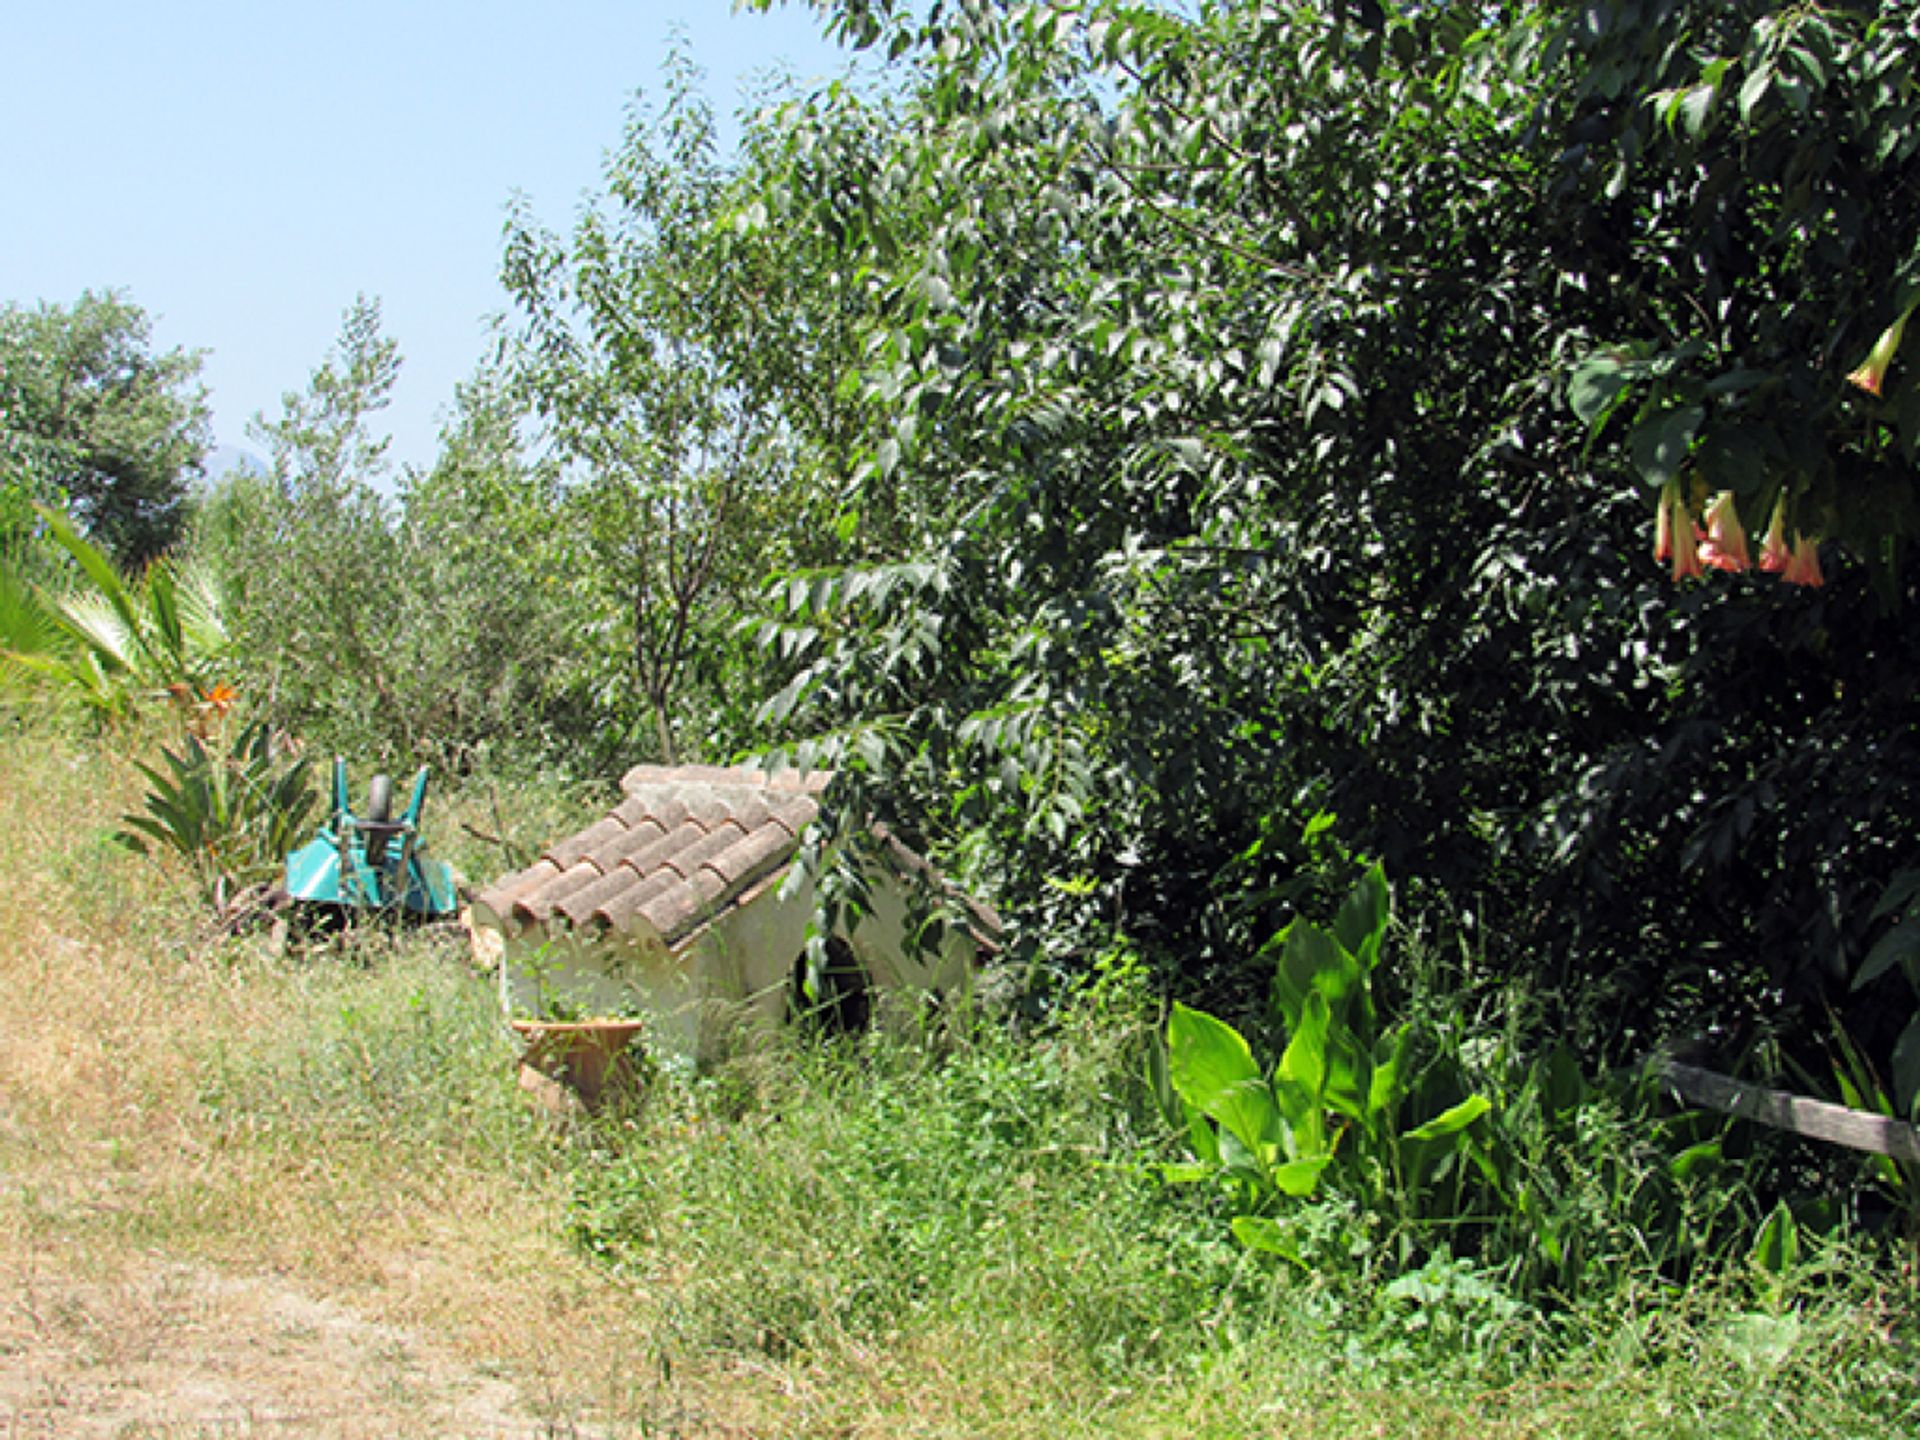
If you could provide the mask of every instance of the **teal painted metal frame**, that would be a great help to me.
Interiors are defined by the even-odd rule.
[[[448,918],[457,912],[458,901],[449,867],[424,855],[420,842],[420,825],[429,784],[429,771],[424,766],[414,778],[410,799],[399,821],[362,820],[352,812],[345,760],[336,758],[333,771],[333,808],[331,817],[312,842],[287,856],[286,890],[296,900],[363,910],[398,910],[426,919]]]

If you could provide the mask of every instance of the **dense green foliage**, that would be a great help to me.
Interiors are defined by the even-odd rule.
[[[154,353],[149,316],[121,294],[85,292],[70,309],[46,303],[29,310],[10,303],[0,310],[0,557],[8,557],[29,525],[23,501],[67,502],[90,536],[123,563],[138,565],[166,548],[180,533],[191,481],[199,475],[209,443],[208,412],[198,354],[180,349]]]
[[[744,672],[736,619],[767,575],[843,555],[850,547],[832,529],[851,421],[838,392],[852,353],[849,331],[858,301],[834,291],[820,272],[822,238],[771,219],[750,158],[742,175],[720,162],[712,109],[700,98],[689,58],[670,54],[663,102],[656,114],[638,107],[623,141],[606,163],[607,194],[561,238],[519,212],[510,223],[502,276],[514,302],[511,367],[538,421],[541,440],[558,467],[574,543],[570,566],[576,610],[602,617],[594,680],[606,709],[639,699],[650,733],[622,738],[669,761],[714,749],[712,729],[739,729],[742,692],[755,693],[760,677]]]
[[[1249,1008],[1260,979],[1248,960],[1344,852],[1384,856],[1419,923],[1461,934],[1499,971],[1537,981],[1589,1056],[1625,1056],[1712,1022],[1722,1060],[1786,1049],[1816,1064],[1822,1005],[1838,1004],[1883,1066],[1909,1011],[1846,984],[1880,930],[1879,891],[1916,842],[1910,570],[1914,369],[1899,357],[1878,399],[1847,378],[1902,309],[1915,236],[1910,7],[1623,4],[1202,6],[1192,17],[1121,5],[830,7],[840,31],[906,58],[915,82],[874,119],[829,96],[787,113],[797,156],[776,194],[842,243],[842,278],[881,297],[859,376],[886,428],[869,434],[873,487],[961,496],[928,513],[902,568],[778,588],[768,640],[806,666],[766,713],[769,739],[813,727],[898,822],[969,863],[1068,974],[1117,941],[1142,948],[1174,985]],[[1789,533],[1831,537],[1821,590],[1754,573],[1680,582],[1646,559],[1659,498],[1691,529],[1722,490],[1757,534],[1778,508]]]
[[[378,304],[362,299],[347,311],[338,343],[302,391],[287,395],[281,417],[260,426],[274,458],[271,475],[236,471],[199,507],[193,542],[223,577],[246,665],[237,687],[278,722],[336,751],[378,754],[398,770],[419,761],[466,766],[488,749],[544,758],[559,728],[578,744],[586,727],[568,690],[573,674],[564,657],[575,619],[564,591],[566,534],[553,520],[558,498],[550,472],[523,454],[519,416],[498,375],[484,369],[460,389],[433,468],[392,479],[375,425],[401,365],[396,342],[382,334]]]

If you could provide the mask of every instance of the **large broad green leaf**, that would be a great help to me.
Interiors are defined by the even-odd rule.
[[[1316,1097],[1324,1093],[1328,1075],[1327,1051],[1330,1025],[1330,1006],[1325,995],[1316,991],[1309,993],[1302,1009],[1300,1022],[1291,1035],[1276,1072],[1276,1077],[1296,1085]]]
[[[1325,1047],[1326,1077],[1323,1094],[1326,1108],[1359,1122],[1372,1134],[1370,1097],[1373,1074],[1371,1057],[1355,1032],[1346,1026],[1337,1023],[1330,1026]]]
[[[1603,351],[1590,356],[1575,367],[1569,381],[1568,400],[1577,417],[1592,429],[1598,429],[1631,382],[1645,371],[1645,363],[1615,351]]]
[[[1312,1194],[1318,1186],[1322,1174],[1334,1158],[1329,1154],[1299,1158],[1273,1168],[1270,1174],[1271,1183],[1282,1193],[1295,1198],[1303,1198]]]
[[[1280,1140],[1279,1116],[1270,1089],[1244,1038],[1232,1027],[1212,1016],[1176,1003],[1168,1028],[1168,1073],[1176,1093],[1201,1112],[1217,1121],[1256,1156]]]
[[[1341,906],[1334,923],[1333,934],[1339,945],[1359,960],[1362,974],[1370,972],[1378,961],[1390,913],[1391,896],[1383,865],[1377,861],[1362,876]]]
[[[1296,1159],[1317,1157],[1328,1152],[1325,1095],[1328,1077],[1327,1051],[1331,1012],[1325,995],[1310,991],[1302,1009],[1300,1023],[1292,1034],[1275,1073],[1273,1091],[1286,1122],[1290,1154]]]
[[[1284,932],[1280,946],[1273,991],[1275,1005],[1288,1032],[1299,1029],[1308,995],[1319,993],[1336,1009],[1344,1011],[1347,999],[1364,978],[1355,957],[1328,932],[1307,921],[1296,919]]]
[[[1216,1169],[1223,1164],[1220,1140],[1212,1122],[1194,1106],[1182,1102],[1183,1129],[1191,1149],[1201,1162]]]
[[[1408,1058],[1411,1045],[1412,1030],[1410,1025],[1403,1024],[1377,1042],[1368,1088],[1366,1125],[1370,1136],[1376,1138],[1391,1131],[1406,1092]]]
[[[1459,1133],[1493,1108],[1491,1101],[1484,1096],[1473,1095],[1407,1133],[1405,1139],[1412,1141],[1428,1141]]]
[[[1920,918],[1908,917],[1895,925],[1876,943],[1854,977],[1852,988],[1857,991],[1869,985],[1896,966],[1907,968],[1909,974],[1917,974],[1916,962],[1920,960]]]

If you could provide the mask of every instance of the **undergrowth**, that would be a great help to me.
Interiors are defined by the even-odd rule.
[[[1349,1247],[1322,1246],[1311,1270],[1241,1250],[1218,1201],[1160,1184],[1145,1162],[1158,1146],[1133,1067],[1137,1033],[1106,1019],[1019,1041],[985,1026],[931,1047],[870,1036],[857,1043],[793,1043],[715,1076],[662,1077],[642,1108],[594,1129],[575,1165],[574,1233],[608,1266],[669,1293],[662,1350],[685,1361],[720,1354],[818,1376],[865,1370],[877,1355],[940,1355],[957,1376],[1020,1372],[1043,1391],[1027,1403],[1049,1421],[995,1414],[995,1389],[940,1395],[925,1433],[965,1433],[970,1425],[1118,1433],[1243,1433],[1334,1434],[1362,1394],[1401,1418],[1379,1434],[1452,1433],[1467,1425],[1520,1434],[1720,1434],[1907,1435],[1915,1423],[1913,1310],[1882,1255],[1846,1238],[1814,1244],[1788,1275],[1764,1273],[1735,1251],[1675,1282],[1660,1265],[1673,1246],[1601,1234],[1624,1251],[1606,1286],[1572,1298],[1508,1287],[1502,1256],[1454,1257],[1441,1248],[1398,1270],[1367,1245],[1368,1229],[1336,1198],[1300,1208],[1291,1222]],[[1633,1128],[1614,1120],[1585,1135],[1591,1183],[1570,1201],[1596,1231],[1626,1230],[1636,1218],[1618,1177],[1633,1170]],[[887,1402],[878,1390],[835,1409],[870,1416]],[[1103,1395],[1104,1431],[1075,1402]]]
[[[914,1039],[777,1040],[707,1075],[661,1069],[633,1106],[597,1118],[549,1119],[513,1085],[513,1049],[488,978],[432,934],[369,931],[276,956],[256,937],[217,939],[190,903],[190,883],[111,844],[114,822],[135,793],[129,768],[66,736],[0,735],[0,776],[20,800],[0,853],[20,878],[0,899],[10,990],[2,1159],[35,1186],[10,1200],[17,1224],[95,1256],[177,1255],[279,1269],[455,1327],[584,1413],[617,1372],[624,1433],[978,1436],[1732,1436],[1893,1437],[1920,1433],[1912,1278],[1884,1248],[1808,1231],[1789,1266],[1754,1265],[1739,1167],[1729,1159],[1701,1177],[1725,1199],[1704,1210],[1724,1237],[1707,1256],[1648,1232],[1636,1199],[1658,1167],[1631,1098],[1593,1099],[1568,1137],[1531,1141],[1518,1111],[1497,1134],[1524,1145],[1591,1256],[1575,1292],[1555,1292],[1509,1247],[1398,1243],[1336,1193],[1279,1213],[1306,1238],[1307,1266],[1242,1249],[1220,1194],[1163,1184],[1156,1166],[1176,1156],[1140,1078],[1151,1011],[1110,995],[1024,1037],[980,1021]],[[1463,1020],[1462,1053],[1490,1089],[1501,1083],[1498,1012],[1424,1001]],[[437,814],[489,831],[485,794],[447,786]],[[591,1263],[561,1281],[566,1247]]]

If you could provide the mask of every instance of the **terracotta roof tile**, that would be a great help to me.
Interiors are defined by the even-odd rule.
[[[511,904],[511,911],[515,920],[523,924],[538,923],[551,915],[556,906],[574,893],[591,885],[601,877],[601,872],[590,864],[582,862],[516,898]]]
[[[662,863],[688,881],[694,880],[700,867],[713,858],[720,855],[744,838],[745,831],[728,822],[692,840]]]
[[[621,864],[593,883],[567,896],[552,908],[575,925],[586,925],[592,921],[596,910],[634,887],[641,877],[638,871]]]
[[[778,822],[769,822],[745,833],[718,854],[706,860],[705,865],[730,883],[741,883],[757,877],[785,861],[794,846],[793,834]]]
[[[558,876],[561,872],[558,866],[543,858],[527,869],[505,878],[480,897],[480,902],[503,918],[514,901],[549,880]]]
[[[627,824],[613,815],[608,815],[577,834],[559,842],[546,852],[545,857],[565,871],[579,860],[599,847],[625,834],[628,828]]]
[[[648,919],[646,913],[651,905],[684,883],[675,872],[663,869],[635,883],[614,898],[599,905],[589,918],[595,923],[620,931],[638,930],[655,938],[660,936],[659,928]]]
[[[500,880],[475,901],[476,912],[521,926],[549,924],[599,925],[675,947],[789,861],[800,834],[818,813],[818,797],[832,777],[829,772],[768,772],[750,767],[638,766],[622,778],[623,799],[607,816],[551,847],[533,867]]]
[[[596,846],[580,859],[585,863],[591,863],[601,874],[608,874],[623,863],[670,838],[670,832],[656,821],[648,818]]]

